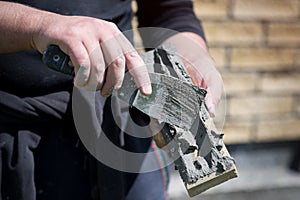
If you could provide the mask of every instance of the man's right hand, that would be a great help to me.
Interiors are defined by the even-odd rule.
[[[42,53],[48,45],[53,44],[57,45],[70,57],[72,64],[75,68],[75,75],[74,83],[77,87],[81,87],[90,90],[101,90],[101,94],[105,96],[110,95],[113,88],[117,89],[121,87],[124,76],[125,69],[125,65],[133,76],[137,85],[145,95],[151,94],[151,84],[145,64],[134,48],[127,39],[120,31],[115,24],[100,19],[78,16],[65,16],[54,14],[49,14],[41,24],[40,31],[33,36],[33,47]]]
[[[74,81],[75,86],[91,90],[101,90],[101,94],[105,96],[109,96],[112,90],[121,87],[125,71],[125,65],[134,78],[137,85],[143,94],[150,95],[152,90],[149,76],[145,64],[131,44],[127,39],[120,31],[115,24],[100,19],[78,16],[65,16],[36,9],[20,4],[9,2],[0,1],[0,53],[6,53],[29,49],[35,49],[42,53],[50,44],[57,45],[70,57],[72,66],[74,66],[76,75]]]

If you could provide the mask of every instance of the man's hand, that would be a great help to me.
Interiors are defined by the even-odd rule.
[[[206,45],[203,39],[199,36],[193,33],[187,32],[179,33],[167,39],[164,43],[167,47],[170,43],[171,47],[175,47],[175,49],[171,49],[170,51],[180,57],[187,71],[191,77],[194,84],[201,87],[206,89],[208,92],[206,96],[205,102],[212,117],[216,116],[215,115],[215,109],[219,102],[223,91],[223,82],[220,74],[215,67],[213,61],[209,55]],[[152,138],[156,141],[157,146],[167,151],[166,146],[166,142],[161,131],[161,126],[159,126],[157,120],[151,119],[150,127],[153,133],[155,133]]]
[[[126,66],[128,70],[133,76],[137,85],[143,94],[150,95],[152,91],[149,76],[145,64],[131,44],[120,31],[115,24],[99,19],[77,16],[65,16],[39,10],[18,4],[0,1],[0,14],[0,31],[4,37],[1,41],[0,52],[9,52],[33,48],[43,53],[46,48],[52,44],[57,45],[71,58],[71,63],[75,68],[75,75],[74,84],[78,87],[90,90],[101,90],[102,95],[107,96],[111,94],[113,88],[117,89],[121,87],[124,76]]]
[[[151,92],[150,81],[145,64],[131,44],[119,30],[115,24],[102,20],[88,17],[52,15],[48,19],[44,19],[47,24],[42,25],[40,31],[33,38],[33,46],[41,52],[50,44],[56,44],[70,57],[72,64],[75,68],[76,77],[75,78],[75,85],[90,90],[100,89],[102,94],[106,96],[110,95],[112,88],[120,88],[124,77],[125,65],[134,77],[137,84],[143,93],[149,95]],[[108,67],[106,72],[106,64]]]
[[[211,115],[211,116],[215,116],[215,110],[221,98],[223,90],[223,82],[220,74],[215,67],[213,61],[209,55],[206,45],[204,41],[201,37],[194,33],[187,32],[183,32],[175,35],[166,40],[164,43],[170,43],[176,47],[176,51],[178,52],[178,56],[182,59],[183,63],[192,79],[193,83],[196,85],[206,89],[208,92],[206,98],[206,104]]]

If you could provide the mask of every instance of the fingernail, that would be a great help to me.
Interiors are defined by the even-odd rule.
[[[151,95],[152,91],[152,87],[151,84],[146,86],[145,86],[141,88],[141,92],[145,95],[147,96]]]

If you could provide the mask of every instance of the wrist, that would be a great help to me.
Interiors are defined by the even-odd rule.
[[[36,15],[36,17],[40,20],[36,21],[35,26],[32,30],[30,46],[33,49],[37,50],[42,53],[49,44],[49,39],[47,38],[51,38],[51,32],[48,30],[51,30],[51,27],[55,27],[55,23],[59,22],[59,17],[62,17],[58,14],[52,13],[47,11],[37,10],[35,14]]]

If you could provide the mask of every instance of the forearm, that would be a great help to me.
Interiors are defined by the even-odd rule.
[[[0,1],[0,53],[6,53],[35,48],[33,41],[34,35],[38,34],[41,26],[45,23],[47,18],[49,18],[49,15],[56,15],[45,11],[43,11],[20,4],[10,2],[6,2]]]

